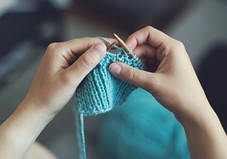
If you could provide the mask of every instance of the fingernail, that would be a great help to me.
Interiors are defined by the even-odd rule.
[[[120,73],[122,69],[122,66],[116,63],[114,63],[110,65],[109,70],[113,75],[118,76]]]
[[[99,56],[103,56],[105,54],[106,50],[106,46],[104,44],[100,43],[100,44],[95,45],[94,49],[96,53],[100,54],[99,55]]]

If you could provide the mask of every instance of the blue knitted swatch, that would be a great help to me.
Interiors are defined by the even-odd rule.
[[[108,69],[111,63],[116,62],[120,62],[125,63],[133,67],[140,69],[145,69],[145,67],[140,59],[135,55],[134,57],[130,57],[128,53],[127,53],[121,48],[114,46],[114,53],[108,52],[102,60],[86,77],[81,83],[78,87],[75,96],[76,98],[74,107],[77,137],[79,143],[80,155],[80,159],[86,159],[86,153],[84,131],[83,124],[83,117],[89,115],[95,115],[109,111],[114,107],[122,104],[130,94],[130,93],[137,88],[112,76]],[[100,38],[104,41],[110,43],[110,42],[103,38]]]

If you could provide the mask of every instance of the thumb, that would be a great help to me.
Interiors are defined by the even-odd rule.
[[[126,82],[135,86],[140,87],[149,91],[153,89],[151,87],[153,82],[152,82],[154,78],[155,77],[153,73],[137,69],[123,63],[112,63],[109,68],[109,70],[111,73],[111,74],[120,79]]]
[[[76,80],[78,84],[82,81],[87,74],[101,61],[104,56],[106,52],[106,47],[103,43],[99,43],[90,48],[83,54],[82,54],[74,64],[70,66],[72,71],[69,71],[76,76],[75,77],[74,80]]]

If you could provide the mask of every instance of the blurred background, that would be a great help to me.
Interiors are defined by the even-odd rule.
[[[117,1],[111,0],[9,0],[5,1],[0,1],[0,120],[1,124],[15,109],[26,94],[45,50],[49,43],[63,41],[79,37],[95,36],[113,37],[111,33],[116,33],[124,39],[133,32],[145,26],[150,25],[160,29],[171,36],[183,42],[186,48],[209,100],[220,118],[225,130],[227,130],[226,104],[227,100],[225,97],[227,88],[227,65],[226,61],[227,57],[227,0],[221,0],[142,0],[138,1],[126,0]],[[77,151],[75,139],[74,117],[71,108],[72,102],[68,105],[47,127],[40,136],[38,140],[56,154],[60,158],[75,158]],[[88,151],[88,158],[100,158],[95,145],[97,135],[93,130],[97,128],[99,121],[105,118],[104,117],[88,117],[85,123]]]

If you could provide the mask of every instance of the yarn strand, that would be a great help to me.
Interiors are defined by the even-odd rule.
[[[132,91],[136,90],[136,87],[130,85],[116,78],[109,73],[108,68],[111,63],[116,62],[122,62],[130,65],[133,67],[141,69],[145,69],[145,67],[141,60],[140,60],[135,56],[132,58],[130,58],[128,53],[127,53],[121,48],[113,44],[113,48],[115,49],[116,53],[108,52],[101,62],[89,73],[79,86],[75,94],[76,102],[74,108],[75,117],[76,135],[78,143],[79,153],[79,159],[86,159],[85,133],[84,132],[84,116],[92,115],[96,115],[110,111],[114,107],[123,103]],[[101,37],[97,37],[107,43],[111,43],[110,41]]]
[[[85,140],[84,125],[84,115],[80,113],[79,113],[77,109],[74,109],[75,117],[76,134],[76,137],[78,142],[79,158],[80,159],[86,159],[86,149]]]

